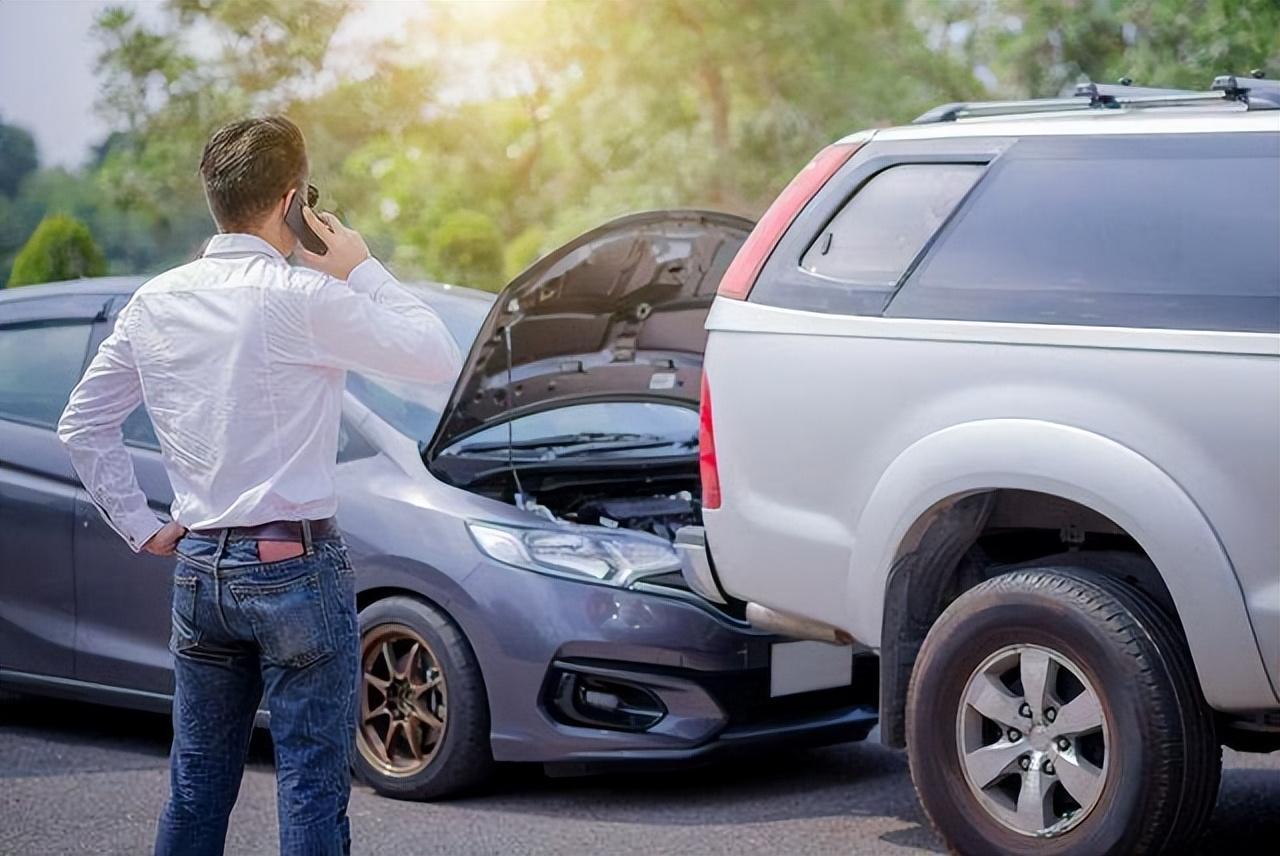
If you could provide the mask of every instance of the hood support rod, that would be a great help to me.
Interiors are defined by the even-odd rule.
[[[525,496],[514,461],[513,438],[513,422],[512,413],[514,408],[512,335],[510,330],[515,322],[508,322],[503,328],[506,353],[506,393],[507,417],[507,463],[512,476],[515,487],[515,493],[514,497],[517,507],[524,509],[525,505]],[[518,304],[514,298],[508,308],[510,310],[513,306],[518,309]]]

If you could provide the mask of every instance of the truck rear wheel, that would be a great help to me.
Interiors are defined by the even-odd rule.
[[[912,777],[927,814],[951,847],[961,853],[1148,853],[1188,847],[1202,830],[1213,807],[1220,779],[1221,757],[1211,714],[1201,695],[1189,653],[1173,621],[1143,594],[1119,581],[1070,567],[1019,569],[976,586],[956,600],[931,628],[915,665],[908,694],[907,739]]]

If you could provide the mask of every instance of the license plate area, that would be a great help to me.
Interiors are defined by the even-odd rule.
[[[835,645],[814,641],[797,641],[772,644],[770,655],[770,696],[774,698],[822,689],[849,686],[853,680],[853,647]]]

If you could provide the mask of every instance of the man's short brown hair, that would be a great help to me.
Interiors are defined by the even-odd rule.
[[[225,231],[235,231],[251,226],[290,189],[299,187],[307,177],[308,165],[305,141],[298,127],[282,115],[236,121],[217,130],[205,146],[201,160],[200,170],[209,207],[218,226]]]

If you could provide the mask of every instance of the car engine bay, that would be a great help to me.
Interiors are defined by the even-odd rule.
[[[681,527],[700,524],[700,504],[687,489],[671,495],[641,495],[637,496],[581,495],[560,509],[560,514],[551,511],[552,516],[574,523],[646,532],[674,541],[676,531]],[[550,509],[543,503],[538,507]],[[524,508],[532,510],[527,503]]]
[[[644,532],[674,541],[676,531],[683,526],[701,525],[700,486],[695,462],[664,466],[634,465],[615,469],[575,467],[548,471],[537,468],[522,468],[515,476],[509,469],[492,473],[489,478],[467,487],[472,491],[516,506],[554,521]]]

